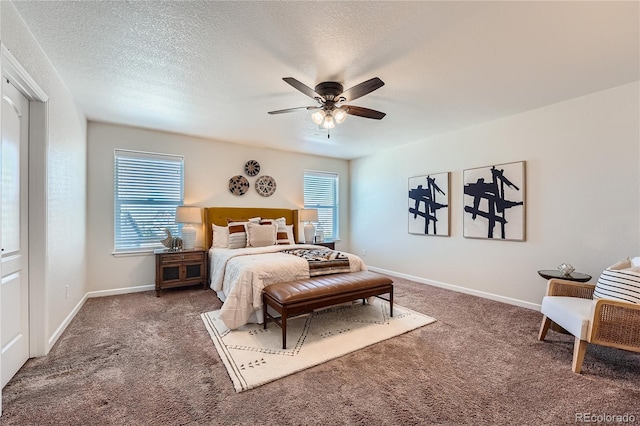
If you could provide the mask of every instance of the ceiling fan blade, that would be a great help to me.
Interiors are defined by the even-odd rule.
[[[285,109],[272,111],[269,111],[268,114],[279,114],[293,112],[304,109],[307,110],[314,110],[320,108],[317,106],[308,106],[306,107],[298,107]]]
[[[347,114],[358,116],[366,118],[375,119],[379,120],[385,117],[386,113],[362,107],[355,106],[343,105],[342,108],[346,110]]]
[[[378,89],[384,85],[384,83],[380,78],[375,77],[371,79],[361,83],[346,90],[340,95],[340,98],[344,98],[345,102],[351,101],[361,97]]]
[[[320,98],[324,99],[317,93],[312,89],[299,81],[292,77],[284,77],[283,80],[299,91],[313,99]]]

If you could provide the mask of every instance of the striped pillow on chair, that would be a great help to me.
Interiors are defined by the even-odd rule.
[[[630,260],[626,259],[604,270],[598,280],[593,295],[593,299],[609,299],[622,301],[631,303],[640,304],[640,267],[633,267]]]

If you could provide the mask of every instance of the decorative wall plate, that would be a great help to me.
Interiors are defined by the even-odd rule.
[[[237,175],[232,177],[229,181],[229,190],[232,194],[237,195],[242,195],[246,193],[249,188],[249,183],[245,176]]]
[[[260,164],[255,160],[248,160],[244,166],[244,170],[247,175],[252,177],[258,175],[260,171]]]
[[[270,176],[265,176],[258,178],[255,184],[255,188],[258,193],[262,196],[267,197],[273,195],[276,190],[276,182],[274,178]]]

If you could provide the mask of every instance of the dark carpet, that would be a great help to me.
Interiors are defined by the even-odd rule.
[[[339,425],[449,425],[472,424],[510,425],[575,424],[578,418],[595,420],[600,416],[631,416],[640,423],[640,354],[589,345],[581,374],[571,373],[573,338],[550,331],[546,342],[536,341],[542,314],[534,311],[400,279],[394,278],[396,303],[437,318],[438,322],[246,392],[236,394],[200,317],[200,313],[220,308],[220,303],[212,291],[192,288],[167,291],[158,299],[153,292],[89,299],[46,358],[31,359],[3,390],[2,425]]]

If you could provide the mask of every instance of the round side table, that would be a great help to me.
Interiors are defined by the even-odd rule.
[[[576,272],[573,272],[569,275],[565,275],[558,270],[539,270],[538,273],[540,276],[546,279],[550,279],[555,278],[568,280],[573,281],[582,282],[586,282],[590,281],[592,277],[590,275]]]

